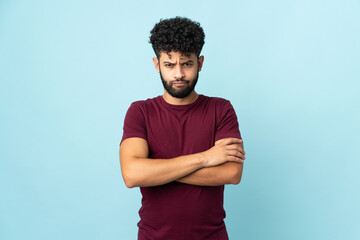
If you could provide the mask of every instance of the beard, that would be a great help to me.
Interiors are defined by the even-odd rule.
[[[192,81],[184,79],[179,79],[167,82],[168,81],[165,81],[160,70],[160,75],[163,85],[165,89],[172,97],[179,98],[185,98],[190,95],[190,94],[195,88],[195,86],[198,80],[198,75],[199,75],[198,71],[195,77]],[[174,82],[183,82],[186,84],[180,88],[177,89],[172,86]]]

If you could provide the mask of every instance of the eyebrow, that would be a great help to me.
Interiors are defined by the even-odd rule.
[[[189,63],[194,63],[194,61],[193,60],[189,60],[184,62],[180,63],[182,64]],[[172,64],[176,64],[174,63],[169,61],[165,61],[162,63],[167,64],[165,63]]]
[[[168,63],[171,64],[175,64],[173,62],[167,61],[163,61],[164,64]]]

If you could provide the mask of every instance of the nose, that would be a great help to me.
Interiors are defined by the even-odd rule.
[[[175,69],[175,79],[183,79],[185,76],[183,69],[181,65],[177,65]]]

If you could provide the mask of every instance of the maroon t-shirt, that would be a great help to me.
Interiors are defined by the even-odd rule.
[[[162,96],[132,103],[127,112],[124,123],[124,133],[121,141],[133,137],[139,137],[147,140],[149,148],[149,158],[166,159],[197,153],[210,149],[217,140],[230,137],[241,138],[235,112],[229,101],[221,98],[208,97],[200,94],[198,98],[194,103],[186,105],[172,105],[166,102]],[[177,182],[172,182],[164,185],[152,187],[141,187],[142,199],[142,206],[139,211],[140,216],[138,238],[140,240],[199,240],[203,239],[210,240],[226,240],[228,237],[224,223],[225,213],[223,206],[223,196],[224,186],[211,187],[190,185]]]

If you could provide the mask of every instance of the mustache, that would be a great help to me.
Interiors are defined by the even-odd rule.
[[[170,81],[171,84],[176,83],[182,82],[186,83],[190,83],[190,81],[189,80],[181,79],[178,79]]]

